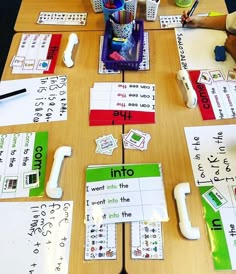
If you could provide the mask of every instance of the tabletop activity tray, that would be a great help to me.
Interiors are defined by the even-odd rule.
[[[144,31],[143,20],[135,20],[132,35],[132,39],[135,43],[135,60],[130,60],[120,61],[112,60],[109,56],[113,51],[111,47],[112,37],[113,39],[112,27],[112,23],[109,21],[107,21],[104,36],[103,48],[102,53],[102,60],[104,63],[107,69],[122,70],[138,70],[143,58],[143,49]]]

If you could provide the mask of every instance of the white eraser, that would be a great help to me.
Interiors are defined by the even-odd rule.
[[[195,91],[193,87],[189,78],[188,73],[186,70],[179,70],[179,73],[178,71],[177,76],[178,80],[181,80],[185,89],[186,97],[186,103],[187,107],[191,108],[195,108],[197,104],[197,96]]]

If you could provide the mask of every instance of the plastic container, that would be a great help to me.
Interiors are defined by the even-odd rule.
[[[192,0],[176,0],[176,5],[182,8],[186,8],[192,5]]]
[[[120,38],[129,38],[132,34],[134,18],[134,16],[132,12],[125,10],[121,10],[112,14],[112,15],[116,22],[112,21],[112,27],[114,36]]]
[[[107,3],[111,2],[112,4],[113,2],[110,0],[102,0],[102,8],[104,16],[104,18],[105,22],[109,20],[109,16],[113,13],[117,11],[125,9],[124,8],[124,0],[114,0],[114,3],[113,5],[117,8],[109,8],[107,7]]]
[[[111,48],[111,43],[113,36],[112,29],[112,25],[110,21],[107,21],[104,36],[103,46],[102,53],[102,58],[101,58],[105,65],[107,69],[122,70],[138,70],[143,57],[143,49],[144,31],[143,20],[135,20],[134,26],[132,34],[132,37],[135,41],[137,46],[136,47],[136,56],[137,56],[136,60],[133,60],[117,61],[110,59],[109,55],[114,51]]]
[[[95,13],[103,12],[102,11],[102,0],[90,0],[92,7]]]
[[[155,21],[157,17],[158,9],[160,2],[160,0],[146,0],[146,20],[149,21]]]
[[[125,0],[125,10],[126,10],[130,12],[134,15],[134,19],[136,16],[137,6],[138,0]]]

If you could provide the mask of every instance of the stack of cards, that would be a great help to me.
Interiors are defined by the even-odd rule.
[[[90,126],[107,125],[136,124],[142,124],[155,123],[155,95],[156,91],[155,84],[138,83],[108,82],[96,82],[90,90],[90,105],[89,124]]]
[[[108,155],[112,155],[114,149],[118,147],[117,143],[117,139],[114,138],[112,134],[111,134],[109,135],[108,135],[100,137],[97,139],[96,140],[97,147],[96,148],[96,153],[104,154]]]
[[[132,129],[126,134],[122,134],[124,148],[127,149],[137,149],[142,151],[147,149],[148,144],[151,138],[151,136],[147,133],[142,132],[142,131]]]

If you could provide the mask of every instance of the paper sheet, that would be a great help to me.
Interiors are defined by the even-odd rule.
[[[236,185],[236,125],[222,125],[220,126],[190,127],[185,128],[185,132],[196,186],[198,186],[201,195],[204,215],[210,243],[215,270],[224,270],[231,269],[236,270]]]
[[[7,274],[18,273],[45,274],[54,274],[58,273],[63,274],[68,274],[71,229],[72,221],[73,202],[69,201],[46,201],[44,202],[22,202],[0,203],[0,214],[1,218],[0,235],[0,244],[1,273]]]
[[[219,62],[215,60],[215,55],[214,50],[216,46],[223,46],[227,37],[226,32],[217,30],[205,29],[176,28],[175,30],[177,47],[178,47],[179,56],[181,68],[190,70],[201,69],[221,69],[225,72],[235,67],[236,67],[235,63],[231,55],[226,52],[226,60],[223,62]]]
[[[41,78],[31,78],[15,80],[11,80],[1,81],[0,86],[0,95],[10,93],[22,89],[26,89],[26,92],[1,100],[0,101],[0,107],[1,111],[0,120],[0,126],[16,125],[23,124],[45,122],[67,120],[67,77],[64,75],[55,75]]]

